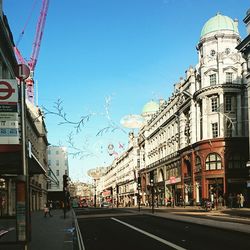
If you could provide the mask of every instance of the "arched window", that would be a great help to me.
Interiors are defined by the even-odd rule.
[[[218,170],[222,169],[222,161],[220,155],[216,153],[212,153],[208,155],[206,159],[206,170]]]
[[[199,156],[196,156],[195,161],[195,170],[196,172],[200,172],[202,167],[201,166],[201,160]]]

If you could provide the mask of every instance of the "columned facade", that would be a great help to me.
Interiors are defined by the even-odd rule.
[[[241,52],[246,61],[243,65],[243,72],[244,72],[243,76],[246,81],[247,85],[247,93],[248,113],[248,117],[250,117],[250,111],[249,107],[250,101],[250,9],[249,9],[246,14],[246,16],[243,21],[246,25],[247,30],[248,34],[247,37],[235,48],[237,49]],[[248,170],[247,189],[247,200],[250,200],[250,136],[249,138],[248,145],[249,150],[248,155],[248,161],[246,164],[246,166]],[[250,132],[250,123],[248,123],[249,129]]]
[[[141,181],[141,203],[147,205],[154,204],[159,206],[194,205],[201,204],[204,200],[209,199],[216,205],[227,205],[228,196],[232,195],[236,198],[237,194],[247,195],[248,171],[246,164],[249,159],[249,146],[248,142],[249,136],[247,82],[245,60],[235,48],[240,42],[237,22],[226,16],[218,14],[206,22],[202,30],[200,39],[197,46],[198,56],[198,64],[194,67],[189,67],[186,71],[185,78],[181,78],[175,85],[174,91],[167,101],[161,100],[158,106],[151,102],[145,105],[142,115],[146,121],[145,125],[140,129],[138,134],[139,162],[138,175]],[[123,172],[119,170],[114,181],[118,180],[118,175]],[[122,164],[120,159],[116,164]],[[125,166],[129,170],[129,163]],[[128,149],[125,154],[130,154]]]

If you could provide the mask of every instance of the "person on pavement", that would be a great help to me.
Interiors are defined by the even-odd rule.
[[[50,207],[50,202],[46,202],[48,203],[44,204],[44,217],[47,217],[47,215],[51,217],[52,217],[52,215],[50,211],[51,210]]]
[[[240,207],[243,208],[245,199],[243,195],[242,194],[241,192],[239,199],[240,199]]]

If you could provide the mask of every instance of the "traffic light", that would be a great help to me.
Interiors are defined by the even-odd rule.
[[[69,179],[67,175],[65,173],[63,176],[63,191],[67,191],[67,190],[69,183]]]

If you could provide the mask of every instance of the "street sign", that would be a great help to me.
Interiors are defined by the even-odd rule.
[[[0,102],[3,103],[18,102],[18,90],[17,81],[15,80],[11,80],[7,79],[9,80],[0,80]]]
[[[19,126],[18,109],[18,83],[16,79],[1,79],[0,82],[0,144],[19,144],[20,142]]]
[[[17,78],[21,81],[26,80],[30,75],[30,71],[29,67],[25,64],[19,64],[17,67],[16,74]]]

